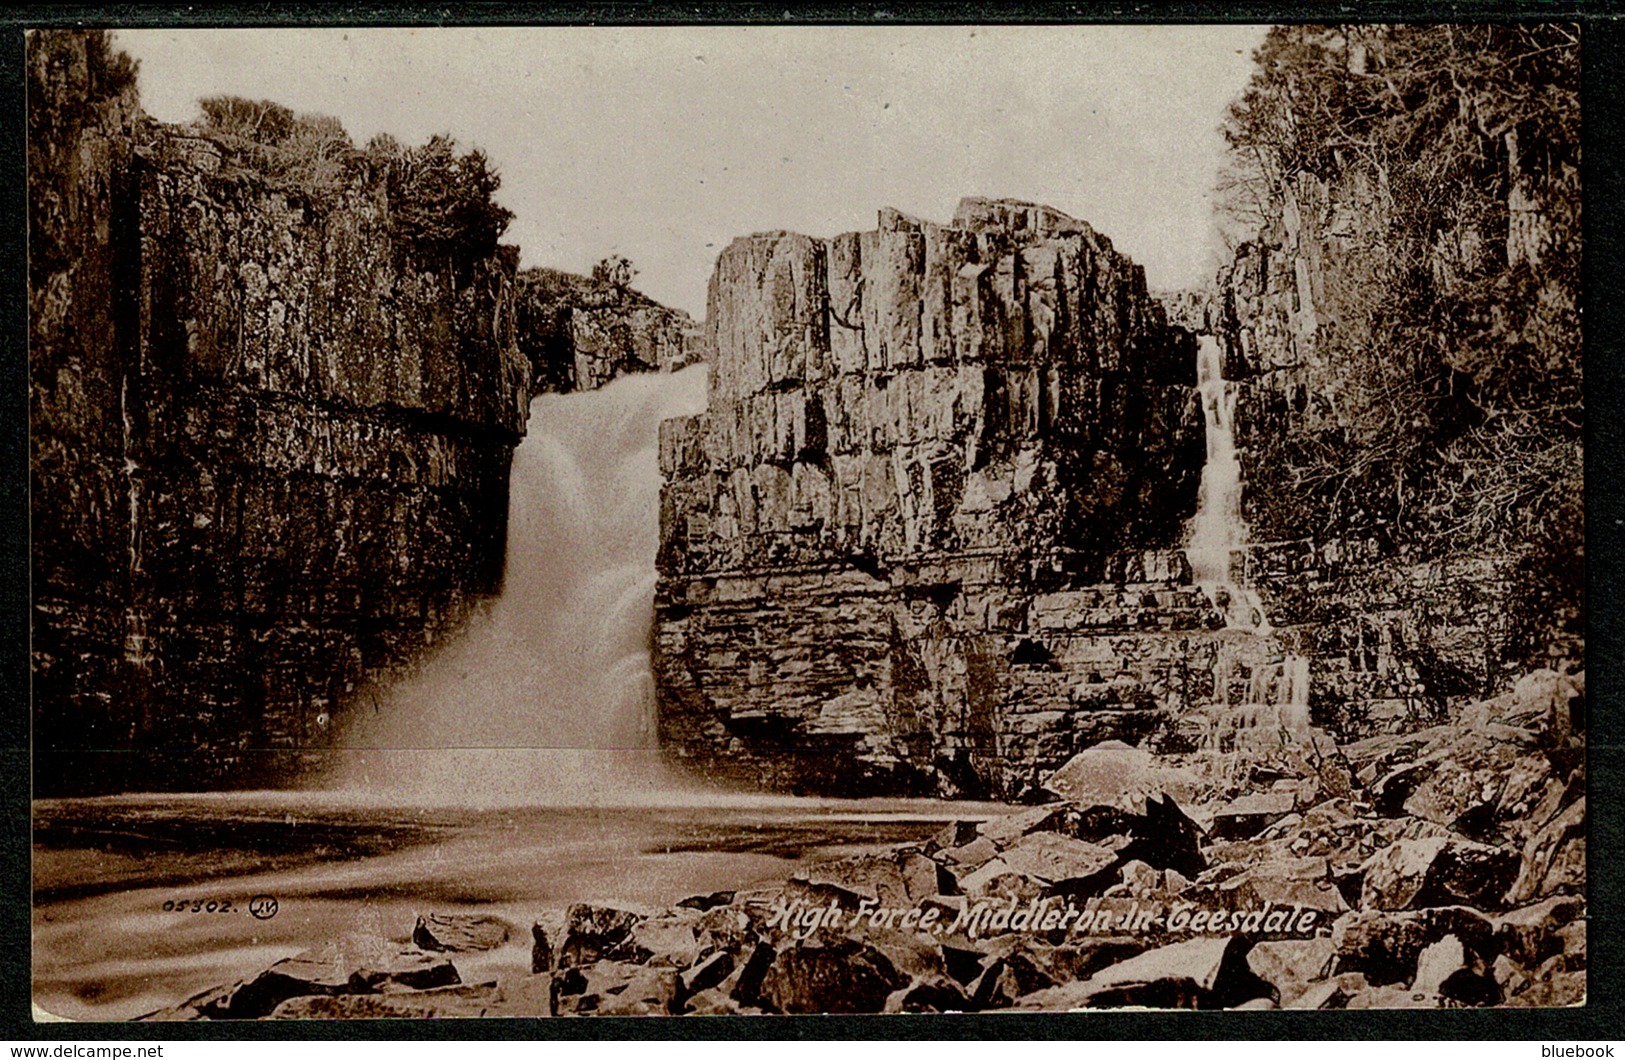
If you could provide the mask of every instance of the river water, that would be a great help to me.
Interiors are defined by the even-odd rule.
[[[332,774],[306,781],[302,791],[124,796],[35,802],[33,961],[35,1003],[47,1014],[72,1019],[128,1019],[255,973],[282,958],[354,931],[406,939],[419,911],[480,912],[503,917],[518,928],[508,946],[457,963],[466,981],[529,971],[529,924],[538,916],[580,901],[662,907],[686,896],[783,880],[803,859],[839,856],[926,837],[948,820],[984,817],[1007,807],[922,801],[825,801],[722,791],[668,768],[655,748],[649,645],[659,528],[658,424],[706,408],[706,368],[620,379],[593,393],[536,398],[526,439],[514,452],[503,594],[468,629],[349,725]]]
[[[410,805],[357,793],[291,792],[122,796],[35,803],[33,962],[35,1004],[53,1016],[81,1020],[126,1020],[255,973],[281,959],[353,931],[406,940],[420,911],[477,912],[502,917],[517,928],[509,944],[488,954],[455,958],[465,982],[529,972],[529,923],[577,901],[662,908],[686,896],[780,882],[805,860],[838,857],[926,837],[948,820],[985,818],[1009,807],[916,800],[820,800],[696,791],[657,799],[637,795],[618,805]]]

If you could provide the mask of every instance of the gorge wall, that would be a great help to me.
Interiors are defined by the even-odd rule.
[[[555,341],[516,276],[518,250],[489,241],[461,243],[419,222],[387,155],[357,151],[319,124],[295,125],[287,140],[313,128],[330,141],[291,175],[264,147],[209,128],[162,126],[140,112],[132,70],[99,33],[43,32],[30,35],[30,374],[32,459],[34,728],[40,793],[245,784],[287,779],[306,753],[331,745],[351,708],[375,709],[384,688],[502,587],[511,458],[535,390],[593,387],[623,371],[669,366],[683,358],[683,318],[629,291],[591,303],[573,286],[552,303],[572,345],[563,372],[542,378],[531,355]],[[265,120],[290,120],[279,107],[241,102]]]
[[[1194,507],[1205,442],[1195,383],[1195,340],[1147,296],[1142,272],[1084,223],[1032,204],[967,199],[946,227],[884,211],[877,230],[822,240],[778,231],[737,240],[721,255],[711,282],[707,327],[714,356],[708,413],[662,425],[665,476],[655,652],[661,740],[708,774],[781,789],[845,793],[938,792],[1019,797],[1077,750],[1110,737],[1140,741],[1176,716],[1221,700],[1280,655],[1269,639],[1226,631],[1175,547]]]

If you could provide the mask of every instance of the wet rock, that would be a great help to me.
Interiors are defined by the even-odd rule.
[[[1464,904],[1490,908],[1496,908],[1518,871],[1517,855],[1509,850],[1464,840],[1431,838],[1398,841],[1373,856],[1365,865],[1361,905],[1372,909],[1395,910]]]
[[[759,993],[766,1007],[786,1014],[839,1013],[876,1013],[884,1010],[889,995],[909,984],[911,978],[900,973],[884,955],[859,940],[842,938],[790,946],[777,953],[763,978]]]
[[[1346,914],[1333,924],[1332,940],[1336,950],[1334,969],[1338,972],[1360,972],[1375,986],[1410,982],[1415,978],[1418,958],[1427,946],[1453,934],[1476,960],[1494,959],[1494,926],[1481,912],[1466,906],[1439,906],[1404,912],[1365,910]]]
[[[1273,986],[1280,1004],[1288,1008],[1328,971],[1334,949],[1331,940],[1325,937],[1263,941],[1254,945],[1247,955],[1248,964],[1253,973]],[[1323,1007],[1317,1004],[1309,1007]]]
[[[1524,847],[1516,878],[1506,896],[1508,904],[1519,905],[1553,893],[1582,891],[1585,883],[1585,852],[1586,798],[1581,796],[1535,833]]]
[[[628,960],[634,956],[635,946],[631,938],[633,928],[647,919],[646,914],[630,910],[581,903],[573,905],[567,910],[564,939],[558,950],[558,967],[568,967],[602,961]]]
[[[510,925],[495,917],[479,915],[430,913],[418,915],[412,934],[412,942],[423,950],[453,952],[480,952],[494,949],[504,944],[510,936]]]

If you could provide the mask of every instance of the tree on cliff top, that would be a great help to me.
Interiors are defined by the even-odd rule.
[[[419,253],[446,257],[460,265],[491,255],[514,215],[493,200],[502,182],[485,153],[478,149],[458,154],[455,141],[448,135],[437,135],[418,148],[403,148],[388,136],[377,137],[368,145],[367,156],[385,169],[397,237]]]

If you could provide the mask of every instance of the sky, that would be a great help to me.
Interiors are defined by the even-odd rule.
[[[703,317],[706,285],[717,254],[736,236],[780,228],[822,237],[871,227],[883,206],[946,223],[963,195],[1040,201],[1087,221],[1145,268],[1152,288],[1188,288],[1209,279],[1220,261],[1211,195],[1223,151],[1217,125],[1250,76],[1250,56],[1265,34],[1260,26],[824,27],[712,27],[210,30],[119,31],[118,42],[138,60],[144,109],[162,121],[190,121],[201,97],[226,94],[275,100],[300,112],[337,116],[359,146],[381,131],[413,145],[441,132],[486,151],[503,178],[498,199],[516,215],[503,240],[522,248],[522,263],[585,272],[608,254],[626,255],[640,271],[633,285],[659,301]]]

